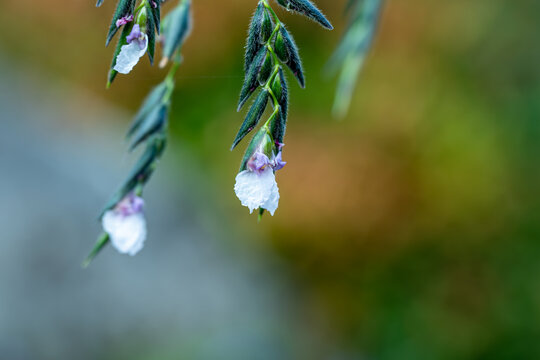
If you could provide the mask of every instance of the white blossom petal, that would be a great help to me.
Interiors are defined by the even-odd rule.
[[[146,223],[143,213],[138,213],[127,216],[111,210],[105,213],[102,219],[103,230],[109,234],[112,245],[121,253],[126,253],[133,256],[142,249],[146,238]]]
[[[274,180],[274,184],[272,188],[270,197],[268,199],[261,207],[265,209],[270,212],[271,215],[273,216],[278,206],[280,196],[279,194],[279,190],[276,182]]]
[[[241,172],[236,176],[235,192],[242,204],[250,209],[250,213],[261,207],[265,208],[265,205],[268,205],[273,213],[277,207],[277,203],[279,199],[279,195],[274,173],[272,169],[269,167],[260,174],[247,170]]]
[[[139,60],[146,52],[148,44],[148,39],[146,34],[144,34],[145,39],[144,40],[145,45],[143,49],[140,48],[138,41],[133,41],[129,44],[122,46],[119,54],[116,59],[116,63],[113,69],[118,72],[124,74],[128,74],[138,62]]]

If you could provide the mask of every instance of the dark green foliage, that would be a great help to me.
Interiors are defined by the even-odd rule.
[[[132,124],[127,134],[127,138],[131,139],[130,150],[132,150],[141,143],[153,135],[155,135],[163,132],[167,121],[167,117],[170,104],[169,96],[172,89],[173,84],[169,82],[165,81],[155,87],[145,99]]]
[[[275,116],[270,125],[270,130],[272,137],[276,143],[283,143],[286,130],[287,121],[286,112],[279,105],[279,109]]]
[[[277,91],[277,87],[279,86],[279,90],[278,93],[274,92],[278,100],[278,102],[284,111],[286,117],[288,109],[288,85],[284,73],[283,69],[280,68],[278,75],[274,81],[272,85],[272,89]]]
[[[151,12],[155,26],[155,29],[158,34],[160,34],[161,12],[161,2],[162,1],[159,0],[152,2],[151,9],[150,13]],[[155,7],[152,5],[155,4]]]
[[[129,15],[133,15],[134,10],[135,8],[136,0],[119,0],[118,4],[111,23],[107,36],[106,42],[106,46],[108,45],[116,33],[118,29],[116,25],[116,21],[125,16]],[[97,5],[102,5],[99,1]]]
[[[105,212],[111,209],[128,194],[135,189],[138,184],[145,183],[151,176],[156,165],[166,146],[166,137],[162,134],[157,134],[148,140],[147,148],[132,170],[124,183],[120,188],[113,196],[102,211],[100,218],[102,217]]]
[[[191,0],[183,0],[176,8],[169,13],[164,21],[167,23],[166,29],[163,30],[164,32],[163,57],[168,59],[172,58],[174,54],[182,45],[189,33],[191,26],[190,10],[191,6]]]
[[[260,70],[258,78],[260,86],[264,86],[265,85],[272,73],[272,71],[274,66],[273,57],[271,53],[267,51],[266,57]]]
[[[292,72],[295,77],[298,81],[299,85],[303,88],[305,87],[305,80],[301,61],[297,46],[293,38],[286,29],[282,26],[280,29],[280,33],[283,39],[283,45],[287,52],[289,58],[286,64]]]
[[[244,71],[247,73],[250,68],[252,62],[255,57],[263,45],[264,41],[262,41],[262,27],[264,19],[264,15],[265,11],[264,6],[262,2],[260,2],[257,7],[255,12],[252,18],[248,32],[247,45],[246,44],[245,58]]]
[[[164,55],[171,57],[176,54],[174,62],[165,80],[154,88],[145,99],[134,119],[127,133],[127,137],[130,141],[130,151],[144,143],[147,147],[124,182],[111,198],[101,213],[100,219],[106,211],[112,209],[130,193],[134,193],[141,197],[143,188],[153,173],[166,145],[166,140],[167,119],[170,106],[170,98],[174,88],[174,76],[180,64],[179,49],[189,32],[190,24],[190,0],[181,0],[180,4],[169,14],[165,20],[167,31],[164,44]],[[148,37],[148,55],[152,64],[155,52],[156,33],[161,32],[161,4],[165,0],[151,0],[142,2],[143,7],[138,9],[137,14],[134,13],[137,0],[119,0],[107,39],[107,45],[117,31],[116,21],[124,16],[133,15],[136,20],[122,27],[122,31],[116,47],[108,77],[108,86],[112,83],[117,73],[114,69],[117,59],[122,47],[127,44],[127,38],[136,23],[140,25],[142,30]],[[98,239],[92,251],[83,264],[85,268],[90,262],[104,247],[109,241],[109,234],[103,233]],[[104,0],[98,0],[97,7],[102,4]]]
[[[259,86],[258,77],[260,71],[267,54],[268,50],[264,47],[259,50],[246,74],[243,86],[241,92],[237,110],[239,111],[252,94],[257,88]]]
[[[277,0],[277,3],[289,10],[297,12],[305,16],[318,23],[325,28],[331,30],[334,28],[331,24],[320,11],[311,1],[307,0]]]
[[[272,92],[276,98],[277,99],[279,100],[281,97],[283,92],[283,88],[281,84],[281,80],[279,76],[276,76],[271,83],[270,87]],[[282,71],[281,69],[280,67],[280,71]]]
[[[102,4],[104,0],[97,0],[96,7],[100,7]]]
[[[157,26],[154,18],[152,5],[147,2],[145,6],[147,14],[146,30],[148,38],[148,46],[147,51],[149,59],[152,65],[154,60],[155,46],[155,42],[156,38],[155,34],[155,30]]]
[[[272,84],[272,90],[278,100],[279,106],[276,116],[271,123],[270,130],[274,141],[279,143],[283,143],[284,137],[286,130],[287,121],[288,113],[288,87],[287,82],[282,69],[279,69],[279,75],[275,79]]]
[[[239,130],[235,139],[231,147],[232,151],[242,139],[250,132],[256,127],[266,108],[269,96],[268,90],[263,89],[259,94],[249,111],[242,125]]]
[[[146,118],[152,110],[160,104],[167,91],[167,86],[166,82],[163,82],[158,85],[152,89],[152,90],[149,94],[145,99],[134,119],[131,126],[127,133],[128,138],[136,131],[141,124]]]
[[[283,63],[287,63],[289,59],[289,54],[285,45],[285,42],[280,30],[278,33],[274,42],[274,50],[279,60],[283,62]]]
[[[254,150],[249,148],[258,141],[258,134],[269,132],[274,140],[282,144],[286,129],[288,109],[288,86],[284,74],[282,64],[287,65],[294,75],[301,87],[305,87],[305,81],[301,61],[298,50],[293,38],[279,20],[276,14],[269,10],[267,2],[260,0],[251,22],[248,34],[245,59],[245,78],[241,92],[238,108],[239,110],[259,85],[264,87],[263,91],[255,101],[240,129],[233,143],[232,149],[257,125],[264,111],[268,98],[272,96],[274,111],[267,123],[260,131],[254,137],[244,156],[240,171],[244,170],[249,156]],[[280,5],[309,17],[329,29],[333,29],[331,25],[322,14],[309,0],[276,0]],[[264,100],[264,106],[259,103]],[[275,20],[277,27],[273,24]]]
[[[266,43],[269,39],[272,33],[274,26],[274,24],[271,18],[271,17],[266,9],[264,9],[263,18],[261,29],[261,33],[260,40],[262,44]]]
[[[166,124],[169,106],[169,103],[160,103],[160,105],[153,108],[151,111],[133,134],[132,139],[130,146],[130,150],[132,150],[152,135],[159,132],[163,131],[165,123]]]

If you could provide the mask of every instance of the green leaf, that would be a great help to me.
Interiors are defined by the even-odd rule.
[[[251,65],[246,74],[242,89],[241,90],[237,111],[239,111],[245,103],[253,93],[259,86],[258,77],[260,71],[267,54],[267,48],[263,46],[259,51],[252,62]]]
[[[331,30],[334,28],[331,24],[321,12],[311,1],[307,0],[277,0],[278,4],[284,7],[288,10],[292,10],[305,16],[316,22],[325,28]]]
[[[293,38],[283,25],[280,29],[280,34],[282,35],[283,41],[284,46],[287,51],[289,58],[286,64],[292,72],[295,77],[298,81],[299,85],[303,88],[305,87],[305,80],[301,61],[297,46]]]
[[[165,59],[164,65],[173,56],[177,49],[181,47],[184,41],[189,34],[191,26],[190,12],[191,2],[190,0],[183,0],[176,8],[169,13],[164,21],[167,23],[167,27],[163,29],[164,40],[163,51],[163,57]]]
[[[283,87],[281,83],[281,78],[280,76],[276,76],[273,80],[271,85],[270,86],[271,90],[274,95],[278,100],[282,97],[283,91]],[[279,71],[282,72],[282,68],[280,67]]]
[[[161,20],[161,1],[157,0],[152,3],[156,5],[155,7],[152,5],[151,13],[154,21],[155,27],[157,33],[160,34],[160,28],[161,28],[160,24]]]
[[[167,85],[164,81],[153,88],[149,94],[148,94],[136,115],[127,133],[127,138],[130,138],[132,135],[138,128],[151,111],[161,103],[167,91]]]
[[[278,101],[280,105],[283,109],[285,113],[285,115],[287,115],[288,109],[288,104],[289,94],[288,85],[284,72],[282,68],[279,69],[278,77],[275,78],[280,80],[279,81],[279,85],[281,86],[281,94],[278,98]]]
[[[274,67],[274,63],[272,54],[269,52],[267,52],[265,59],[258,75],[259,85],[264,86],[268,80],[272,73]]]
[[[100,218],[102,217],[105,212],[111,209],[129,193],[134,190],[139,183],[145,183],[151,176],[156,165],[166,146],[166,138],[164,134],[158,134],[153,136],[153,138],[147,142],[148,144],[146,150],[133,168],[121,187],[111,198],[102,211]]]
[[[130,147],[130,152],[134,149],[145,140],[155,133],[162,131],[166,122],[169,108],[169,103],[165,104],[162,104],[153,108],[142,122],[132,137],[132,141]]]
[[[92,250],[85,260],[83,262],[81,266],[84,268],[87,268],[95,257],[100,253],[103,248],[107,245],[110,240],[109,235],[106,233],[102,233],[96,242]]]
[[[274,140],[279,143],[283,143],[286,130],[288,113],[288,87],[287,82],[282,69],[279,69],[279,76],[273,81],[272,87],[274,94],[278,97],[279,107],[278,113],[276,117],[272,121],[270,125],[270,131]],[[279,85],[281,89],[279,98],[276,93],[278,89],[274,90]]]
[[[96,7],[100,7],[102,4],[104,0],[97,0]]]
[[[259,94],[255,101],[251,107],[243,123],[240,128],[234,141],[231,147],[232,151],[244,137],[256,127],[262,116],[266,108],[269,96],[269,90],[263,89]]]
[[[288,53],[286,45],[285,46],[285,41],[281,32],[282,31],[279,31],[274,41],[274,51],[276,54],[279,60],[283,62],[283,63],[287,63],[289,60],[289,53]]]
[[[148,38],[148,46],[147,51],[149,59],[152,65],[154,60],[155,46],[155,39],[156,41],[155,32],[156,26],[155,19],[153,13],[153,8],[148,1],[145,6],[148,15],[146,23],[146,30]]]
[[[264,11],[265,13],[264,4],[260,1],[251,20],[250,26],[248,31],[248,35],[246,43],[245,62],[244,67],[244,71],[247,73],[250,68],[253,61],[255,57],[260,50],[264,41],[262,41],[262,26],[264,19]]]
[[[259,41],[263,44],[267,42],[272,34],[274,28],[274,24],[270,15],[269,14],[267,9],[264,9],[263,17],[261,27],[261,35]]]
[[[279,107],[275,117],[272,120],[270,126],[270,131],[272,137],[276,143],[283,143],[286,130],[287,122],[287,115],[285,110],[281,106],[277,106]]]
[[[136,0],[119,0],[116,10],[114,14],[107,36],[106,43],[106,47],[108,45],[116,33],[118,29],[116,25],[116,21],[125,16],[133,15],[135,8]]]

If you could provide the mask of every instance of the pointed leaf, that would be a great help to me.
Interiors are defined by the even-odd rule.
[[[191,26],[190,10],[191,4],[191,0],[183,0],[176,8],[169,13],[164,21],[167,23],[167,27],[164,31],[163,58],[169,60],[174,54],[179,47],[181,47],[185,39],[189,34]]]
[[[272,89],[279,83],[281,90],[279,98],[278,96],[279,108],[278,114],[276,117],[271,123],[271,127],[270,131],[275,142],[283,143],[284,138],[286,130],[287,121],[288,113],[288,87],[286,79],[284,73],[280,68],[279,75],[274,81]]]
[[[289,54],[282,34],[281,31],[279,31],[274,41],[274,50],[279,60],[283,62],[283,63],[287,63],[289,59]]]
[[[252,94],[259,86],[258,77],[260,71],[267,54],[267,48],[263,46],[259,51],[252,62],[251,65],[246,74],[243,86],[241,92],[237,110],[239,111]]]
[[[260,1],[251,20],[250,26],[248,32],[246,47],[245,58],[244,70],[246,73],[249,69],[253,60],[263,45],[264,41],[262,41],[262,26],[264,19],[264,11],[265,13],[264,4]]]
[[[161,19],[161,1],[157,0],[158,1],[152,1],[152,9],[151,13],[154,21],[156,31],[159,36],[161,29],[160,31],[161,25],[160,27]]]
[[[110,240],[110,239],[108,234],[104,232],[100,236],[96,242],[92,250],[82,264],[82,268],[87,268],[95,257],[100,253],[103,248],[107,245]]]
[[[146,30],[148,38],[148,46],[147,51],[149,59],[152,65],[154,60],[155,46],[155,39],[156,41],[155,32],[156,25],[155,23],[155,19],[153,15],[153,9],[151,5],[147,2],[145,6],[148,14],[146,24]]]
[[[278,4],[284,7],[288,10],[291,10],[299,13],[305,16],[318,23],[325,28],[331,30],[334,28],[331,24],[321,12],[311,1],[307,0],[277,0]]]
[[[264,86],[268,80],[272,73],[272,71],[274,67],[274,63],[272,54],[269,52],[267,52],[265,59],[261,68],[258,76],[259,84],[262,86]]]
[[[106,42],[106,46],[108,45],[116,33],[118,29],[116,25],[117,20],[125,16],[133,15],[134,10],[135,8],[136,0],[119,0],[118,4],[111,23],[107,36]]]
[[[284,72],[282,68],[280,68],[279,71],[279,83],[281,86],[281,95],[278,97],[278,101],[283,110],[285,114],[285,118],[287,117],[288,109],[288,104],[289,94],[288,85]]]
[[[166,138],[162,135],[157,135],[149,142],[145,151],[133,168],[121,187],[112,197],[102,211],[100,218],[103,216],[106,211],[111,209],[129,193],[134,190],[138,183],[143,183],[147,181],[152,174],[156,164],[165,149],[166,143]]]
[[[240,128],[234,141],[232,145],[231,150],[233,150],[242,139],[250,132],[256,127],[266,108],[269,96],[268,90],[263,89],[259,94],[248,113],[243,123]]]
[[[152,135],[162,130],[166,122],[168,111],[168,104],[161,104],[163,105],[154,107],[142,122],[132,137],[132,141],[130,146],[130,150],[134,149],[141,143]]]
[[[167,90],[167,84],[164,82],[162,82],[151,90],[151,91],[145,99],[139,110],[135,116],[130,128],[127,133],[128,139],[136,131],[143,121],[153,109],[153,108],[158,106],[161,102]]]
[[[303,72],[301,60],[299,55],[297,46],[293,38],[283,25],[280,29],[280,33],[282,36],[284,45],[289,55],[289,58],[286,64],[292,72],[298,81],[301,87],[304,88],[305,86],[305,80]]]
[[[261,27],[261,35],[259,40],[262,44],[266,43],[269,39],[273,31],[274,25],[274,24],[270,15],[267,9],[264,9],[263,17]]]

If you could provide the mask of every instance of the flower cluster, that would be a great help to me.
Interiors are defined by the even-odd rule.
[[[134,255],[142,249],[147,233],[142,194],[144,187],[152,175],[166,147],[168,115],[171,105],[171,96],[175,87],[174,76],[181,62],[180,50],[190,31],[190,0],[179,0],[179,4],[161,22],[161,5],[166,0],[119,0],[107,35],[106,46],[120,30],[120,33],[108,75],[107,88],[111,85],[118,73],[129,74],[146,53],[153,65],[156,40],[161,42],[162,56],[160,68],[172,62],[169,72],[164,80],[152,89],[134,119],[127,136],[132,150],[145,144],[145,150],[127,178],[105,207],[100,217],[103,232],[86,261],[85,266],[110,242],[121,253]],[[306,85],[299,52],[292,36],[266,0],[260,0],[250,25],[245,56],[245,77],[238,104],[238,112],[255,92],[259,91],[244,120],[233,143],[231,150],[248,134],[257,127],[270,101],[273,108],[272,113],[251,139],[244,156],[234,189],[242,204],[252,212],[258,208],[260,216],[267,210],[273,216],[278,206],[280,197],[275,174],[287,164],[282,160],[283,139],[285,135],[288,113],[288,88],[284,67],[289,69],[301,87]],[[331,24],[310,0],[275,0],[281,7],[308,17],[327,29],[333,29]],[[97,0],[98,7],[105,0]]]
[[[121,30],[120,35],[115,51],[108,76],[107,86],[110,86],[118,73],[126,74],[130,73],[143,55],[147,53],[151,63],[153,63],[155,49],[156,35],[160,33],[161,13],[161,4],[164,0],[141,0],[138,5],[136,0],[119,0],[107,35],[106,44],[107,46],[119,30]],[[98,1],[97,6],[101,5],[103,1]]]
[[[175,59],[164,81],[154,87],[144,101],[133,121],[127,135],[132,150],[144,144],[146,148],[123,184],[110,200],[100,216],[103,232],[84,264],[87,265],[109,241],[121,253],[134,255],[142,249],[146,236],[146,222],[143,211],[144,202],[141,197],[143,189],[153,173],[166,147],[168,114],[171,106],[171,96],[175,87],[174,77],[180,64],[180,49],[189,31],[190,25],[190,0],[183,0],[164,18],[164,23],[169,24],[163,29],[163,59]],[[123,28],[118,43],[109,75],[108,86],[112,83],[117,73],[128,74],[146,52],[153,61],[155,42],[155,32],[160,32],[160,6],[161,0],[141,0],[136,8],[136,0],[120,0],[107,37],[107,44],[119,28]],[[97,6],[101,5],[102,1],[98,1]]]
[[[234,190],[242,205],[248,207],[251,213],[256,209],[265,209],[273,215],[278,206],[279,200],[279,191],[275,177],[275,171],[282,169],[287,162],[282,161],[282,150],[283,144],[276,144],[271,137],[270,131],[267,127],[263,127],[260,131],[260,135],[255,137],[256,141],[253,145],[248,157],[237,176]]]
[[[244,157],[243,165],[236,179],[235,191],[242,204],[249,208],[251,213],[255,209],[267,210],[273,215],[278,206],[279,194],[274,172],[282,168],[284,164],[281,159],[281,150],[286,128],[288,113],[288,87],[284,72],[284,66],[288,67],[302,88],[306,85],[299,52],[292,36],[270,6],[267,0],[260,0],[251,22],[248,34],[245,57],[245,77],[238,105],[239,111],[252,95],[260,88],[259,92],[245,118],[236,136],[231,149],[235,148],[242,139],[256,127],[264,114],[269,100],[273,107],[273,112],[257,134],[253,138]],[[277,0],[279,5],[308,17],[327,29],[332,29],[332,26],[310,0]]]

